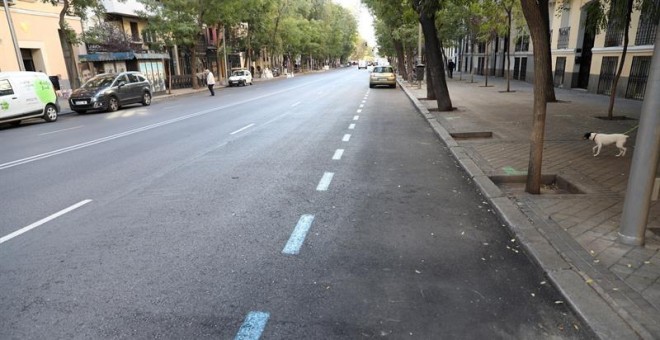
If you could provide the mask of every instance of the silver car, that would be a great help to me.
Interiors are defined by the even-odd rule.
[[[396,78],[392,66],[376,66],[373,70],[370,75],[369,83],[369,87],[372,88],[379,85],[386,85],[395,89],[396,85]]]

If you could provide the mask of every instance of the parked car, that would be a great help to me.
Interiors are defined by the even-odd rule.
[[[229,78],[229,86],[244,86],[248,84],[252,85],[253,83],[252,75],[251,75],[250,71],[246,70],[234,70]]]
[[[39,72],[0,72],[0,123],[8,122],[16,126],[20,124],[22,120],[32,118],[42,118],[48,122],[56,121],[60,110],[57,95],[49,78],[46,74]]]
[[[395,88],[396,86],[396,80],[393,68],[390,66],[375,66],[370,76],[369,83],[369,87],[372,88],[379,85],[386,85]]]
[[[150,105],[152,97],[151,85],[145,76],[138,72],[129,72],[131,71],[114,74],[100,74],[90,79],[80,88],[73,91],[69,99],[69,104],[71,109],[78,113],[84,113],[90,110],[105,110],[109,112],[115,111],[126,104],[140,103],[145,106]]]

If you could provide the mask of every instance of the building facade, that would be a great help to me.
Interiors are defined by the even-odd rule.
[[[585,29],[590,19],[585,7],[590,2],[583,0],[567,0],[563,3],[553,1],[549,4],[550,22],[550,40],[554,86],[564,88],[579,88],[594,93],[609,95],[615,90],[617,96],[633,99],[643,100],[647,82],[657,29],[657,25],[653,24],[649,17],[637,10],[632,13],[631,24],[629,32],[629,42],[621,76],[616,88],[613,88],[613,81],[623,53],[623,30],[605,29],[595,35]],[[489,75],[504,76],[506,68],[506,57],[505,53],[508,43],[507,38],[499,38],[489,44],[489,52],[486,54],[486,44],[472,43],[469,39],[465,39],[461,47],[448,53],[458,59],[460,70],[482,75],[487,71]],[[519,34],[512,34],[510,51],[512,79],[534,82],[534,62],[531,39],[528,33],[524,31]],[[660,0],[655,0],[656,6]]]
[[[151,83],[154,93],[165,91],[170,57],[167,53],[161,53],[150,51],[148,45],[152,38],[143,32],[147,24],[145,19],[140,18],[139,13],[145,10],[145,6],[135,0],[118,1],[114,0],[103,0],[102,3],[105,9],[104,13],[98,16],[90,15],[90,19],[84,23],[84,29],[90,30],[97,26],[105,23],[114,27],[128,38],[129,43],[119,46],[108,44],[87,44],[88,53],[78,56],[81,62],[82,78],[87,79],[97,74],[104,73],[113,73],[127,71],[138,71],[144,74]]]
[[[23,62],[26,71],[38,71],[43,72],[50,76],[57,89],[68,90],[80,83],[77,54],[84,53],[84,46],[74,46],[70,52],[61,35],[59,27],[59,14],[62,8],[61,3],[56,6],[37,0],[6,0],[9,6],[10,22],[7,21],[4,6],[0,6],[0,50],[3,54],[0,58],[0,71],[20,71],[20,65],[17,58],[9,25],[13,25],[20,52],[20,58]],[[67,16],[66,20],[69,26],[79,35],[82,31],[82,24],[80,18]]]

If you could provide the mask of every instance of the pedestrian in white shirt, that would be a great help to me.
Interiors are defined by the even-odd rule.
[[[206,82],[209,90],[211,94],[211,96],[214,96],[215,95],[214,91],[215,79],[213,73],[208,69],[205,70],[206,76]]]

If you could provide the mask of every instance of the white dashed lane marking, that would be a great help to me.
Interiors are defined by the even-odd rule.
[[[18,230],[5,236],[0,239],[0,244],[5,242],[24,233],[42,225],[56,218],[74,210],[92,201],[91,199],[87,199],[73,205],[69,207],[51,215],[38,221]]]
[[[340,160],[344,152],[344,149],[337,149],[334,154],[332,158],[334,160]]]
[[[359,119],[359,115],[355,115],[353,118],[354,121],[357,121]]]
[[[319,191],[327,191],[332,180],[334,175],[334,173],[330,172],[325,172],[318,185],[317,186],[316,190]]]
[[[354,124],[350,124],[348,128],[349,129],[353,130],[354,129],[356,125]]]
[[[350,140],[351,136],[350,134],[345,134],[342,139],[343,142],[348,142]]]

